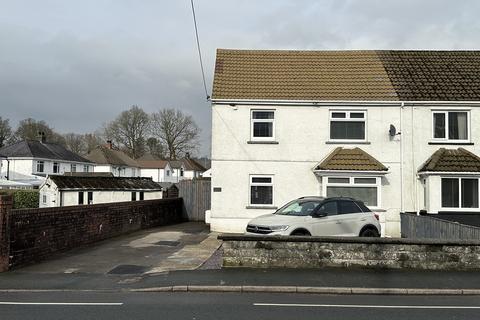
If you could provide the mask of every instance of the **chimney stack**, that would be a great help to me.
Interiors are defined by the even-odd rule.
[[[39,131],[38,134],[38,138],[39,142],[44,143],[46,142],[46,137],[45,132]]]
[[[187,152],[186,151],[185,158],[189,159],[190,158],[190,154],[191,153]]]
[[[107,140],[107,145],[106,145],[108,149],[113,149],[113,145],[112,140]]]

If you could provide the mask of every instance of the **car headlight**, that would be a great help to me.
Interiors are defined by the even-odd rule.
[[[276,226],[270,226],[270,229],[273,231],[285,231],[290,227],[287,225],[278,225]]]

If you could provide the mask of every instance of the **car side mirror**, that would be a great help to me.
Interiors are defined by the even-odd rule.
[[[313,213],[312,216],[312,217],[319,218],[327,216],[327,212],[323,211],[317,211]]]

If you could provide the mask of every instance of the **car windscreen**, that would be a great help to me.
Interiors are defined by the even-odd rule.
[[[314,210],[321,202],[322,201],[308,200],[294,200],[286,205],[279,209],[275,214],[283,215],[300,216],[306,216],[311,215],[311,214]]]

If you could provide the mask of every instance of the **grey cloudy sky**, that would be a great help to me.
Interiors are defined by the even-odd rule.
[[[140,105],[146,112],[153,112],[163,107],[179,108],[193,116],[202,129],[202,145],[199,155],[207,155],[210,150],[210,108],[205,99],[198,62],[189,0],[9,0],[0,0],[0,116],[10,119],[12,125],[27,117],[44,120],[58,131],[83,133],[93,131],[133,104]],[[441,1],[435,0],[196,0],[196,8],[209,92],[211,87],[216,48],[347,49],[479,49],[480,29],[480,1],[472,0]]]

